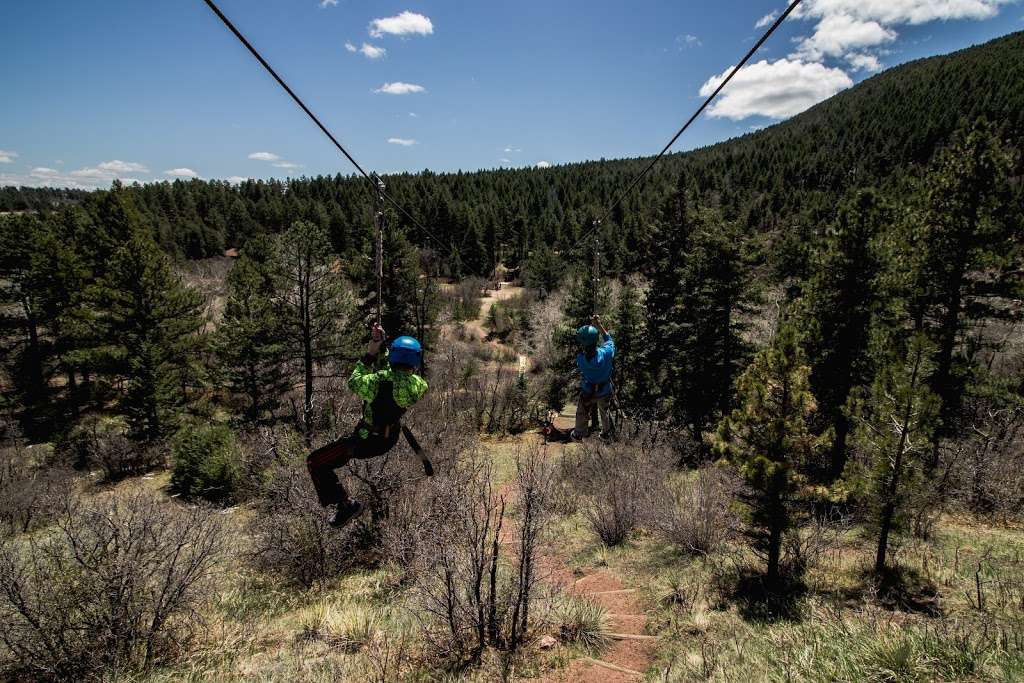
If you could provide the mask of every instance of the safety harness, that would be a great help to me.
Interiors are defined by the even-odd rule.
[[[368,423],[365,419],[366,410],[362,411],[364,416],[357,429],[361,432],[365,430],[368,437],[372,436],[393,444],[399,439],[399,431],[404,435],[411,449],[420,459],[426,475],[433,476],[432,464],[425,454],[417,439],[409,428],[400,423],[407,410],[398,404],[394,397],[394,385],[391,380],[380,382],[376,395],[372,401],[363,403],[368,405],[373,421]]]

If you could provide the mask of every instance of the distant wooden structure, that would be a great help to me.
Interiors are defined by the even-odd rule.
[[[224,257],[229,258],[235,259],[240,257],[240,250],[237,248],[228,248],[224,253]]]

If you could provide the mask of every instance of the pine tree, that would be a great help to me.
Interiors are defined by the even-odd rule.
[[[618,400],[628,410],[643,410],[649,408],[651,394],[656,390],[644,373],[649,346],[645,321],[646,314],[642,302],[642,295],[632,283],[626,283],[619,292],[611,327],[615,332],[616,354],[616,366],[615,381]]]
[[[929,449],[929,438],[938,413],[939,399],[927,386],[934,347],[922,333],[911,338],[905,358],[889,363],[876,379],[870,404],[859,422],[856,437],[861,447],[870,457],[872,469],[869,475],[875,514],[873,518],[878,534],[874,571],[880,574],[885,570],[890,534],[899,528],[908,493],[921,481],[922,457]]]
[[[776,584],[780,576],[781,553],[784,535],[792,527],[805,481],[803,471],[813,464],[823,442],[811,432],[810,423],[815,411],[815,403],[809,387],[809,368],[798,344],[794,326],[787,322],[782,325],[770,347],[759,352],[737,381],[739,407],[721,421],[715,439],[715,449],[731,461],[744,478],[751,491],[744,501],[750,534],[757,548],[766,555],[768,584]]]
[[[842,475],[847,458],[847,438],[851,427],[846,405],[854,388],[870,384],[873,369],[869,352],[870,330],[879,299],[876,281],[880,268],[877,252],[877,237],[889,220],[889,212],[882,206],[873,192],[862,191],[840,209],[835,224],[827,231],[822,252],[814,264],[812,276],[807,286],[804,313],[804,344],[811,366],[811,388],[819,403],[820,431],[832,428],[834,435],[825,482],[832,482]]]
[[[648,354],[647,375],[654,386],[663,387],[661,413],[680,424],[687,424],[694,442],[703,445],[705,432],[720,414],[728,411],[732,403],[732,385],[748,355],[747,344],[742,340],[743,315],[750,310],[751,292],[744,241],[737,228],[713,210],[695,211],[690,207],[688,179],[681,175],[674,192],[665,203],[656,227],[655,241],[657,254],[646,304],[651,348],[658,351]]]
[[[243,418],[248,423],[260,422],[266,416],[272,417],[289,385],[285,364],[287,359],[287,345],[275,302],[280,284],[274,269],[275,263],[271,243],[264,238],[253,238],[247,246],[227,277],[227,297],[223,319],[217,329],[215,347],[229,387],[233,393],[247,398]]]
[[[52,321],[47,314],[46,296],[40,284],[45,275],[40,269],[44,255],[43,251],[47,238],[46,226],[35,216],[0,218],[0,304],[5,310],[18,313],[1,319],[7,327],[0,338],[11,343],[4,348],[5,363],[18,389],[19,401],[31,410],[33,417],[48,403],[49,389],[46,366],[49,353],[47,333]]]
[[[894,244],[898,268],[909,266],[908,309],[915,328],[926,330],[937,348],[935,366],[928,383],[941,400],[938,428],[934,432],[929,468],[938,466],[940,440],[956,431],[961,412],[962,399],[976,369],[975,353],[986,344],[973,323],[1006,316],[1007,311],[997,303],[1000,299],[1019,298],[1021,281],[1017,264],[1020,257],[1019,226],[1011,214],[1010,159],[987,124],[979,123],[969,132],[958,137],[950,147],[940,153],[924,183],[921,209],[913,215],[909,241]]]
[[[176,428],[181,414],[199,395],[188,393],[198,370],[196,349],[202,342],[203,310],[204,302],[200,294],[187,286],[173,273],[170,261],[146,230],[136,229],[129,240],[114,252],[105,276],[91,288],[87,298],[93,309],[101,345],[92,351],[107,376],[127,378],[125,392],[120,402],[120,410],[127,417],[131,435],[138,439],[154,440],[165,436]]]
[[[649,268],[650,285],[645,301],[649,338],[657,353],[649,353],[646,374],[654,386],[666,388],[674,384],[674,364],[680,360],[685,346],[682,327],[679,322],[685,312],[680,307],[681,291],[684,279],[685,255],[689,248],[693,222],[688,199],[687,177],[679,176],[675,190],[665,201],[653,235],[653,256]],[[655,412],[660,416],[665,416],[668,397],[662,395],[662,402]]]
[[[280,238],[277,253],[277,270],[282,280],[282,288],[277,302],[279,315],[289,354],[301,367],[304,385],[303,426],[307,442],[312,442],[314,428],[313,421],[317,372],[351,353],[355,336],[363,336],[361,328],[357,330],[354,301],[336,265],[325,229],[306,221],[297,221]]]
[[[665,361],[665,380],[659,384],[666,387],[674,418],[689,425],[695,443],[704,444],[704,432],[723,414],[731,408],[733,383],[748,355],[748,347],[742,336],[744,325],[742,316],[751,310],[747,269],[743,253],[743,240],[734,226],[722,220],[716,213],[706,212],[691,235],[681,270],[681,279],[676,287],[673,310],[676,314],[673,347],[678,349],[678,355]]]
[[[523,279],[526,286],[536,290],[540,299],[544,300],[560,286],[565,272],[565,265],[558,255],[547,245],[540,245],[531,252],[523,267]]]

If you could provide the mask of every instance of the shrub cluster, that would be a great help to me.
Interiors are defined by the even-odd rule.
[[[81,680],[103,672],[127,672],[143,669],[176,652],[197,626],[195,607],[203,597],[225,539],[217,518],[205,509],[170,506],[159,495],[142,491],[93,501],[65,498],[52,531],[9,541],[0,547],[0,638],[8,672],[38,679]]]

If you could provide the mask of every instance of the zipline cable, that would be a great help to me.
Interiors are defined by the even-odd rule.
[[[611,204],[602,217],[595,222],[594,229],[606,220],[625,198],[646,176],[682,135],[711,104],[734,77],[749,61],[760,48],[776,31],[803,0],[794,0],[779,17],[712,93],[686,122],[658,154],[643,170]],[[578,248],[591,235],[585,234],[580,239],[567,253],[571,252]]]
[[[372,186],[375,192],[378,188],[377,183],[360,165],[319,119],[278,74],[259,52],[235,26],[220,9],[213,0],[204,0],[205,3],[222,22],[249,51],[265,69],[330,140],[334,145]],[[382,198],[390,203],[426,235],[439,244],[442,248],[446,248],[444,244],[417,220],[391,196],[384,193]]]
[[[377,197],[375,220],[377,230],[376,241],[376,261],[375,266],[377,285],[376,318],[378,327],[382,325],[383,300],[383,242],[385,226],[384,203],[385,184],[378,176],[376,181]]]

